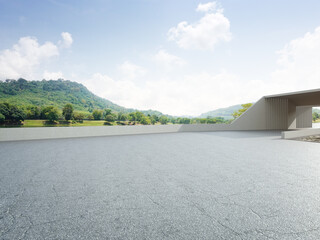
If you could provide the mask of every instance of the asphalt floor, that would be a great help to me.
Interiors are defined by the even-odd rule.
[[[31,141],[5,142],[0,143],[0,239],[320,239],[320,145],[316,143],[280,139],[280,132],[198,132],[190,133],[158,134]]]

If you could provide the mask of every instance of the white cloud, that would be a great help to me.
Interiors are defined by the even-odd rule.
[[[302,90],[320,87],[320,27],[318,27],[312,32],[306,33],[303,37],[295,39],[289,42],[283,49],[278,52],[279,56],[277,63],[279,67],[276,71],[272,73],[272,83],[278,91],[283,91]]]
[[[58,71],[60,72],[51,72],[45,71],[43,74],[43,79],[49,80],[53,80],[62,79],[64,78],[62,72]]]
[[[149,95],[147,91],[142,88],[137,86],[133,81],[127,80],[117,81],[113,79],[109,76],[104,74],[98,73],[94,73],[91,78],[80,81],[82,83],[91,91],[101,97],[103,97],[120,105],[130,108],[139,108],[146,98],[147,100]]]
[[[39,78],[39,76],[35,76],[35,72],[39,70],[39,66],[45,61],[55,56],[59,56],[59,49],[57,45],[53,43],[48,41],[41,45],[35,37],[26,36],[19,39],[18,43],[13,45],[11,49],[6,49],[0,52],[0,79],[4,80],[10,78],[15,79],[21,77],[29,79],[35,78]],[[70,42],[71,35],[67,33],[62,33],[64,45],[69,47],[72,42],[72,37]]]
[[[198,115],[204,112],[212,110],[216,108],[223,107],[245,102],[250,102],[259,98],[264,89],[260,82],[250,82],[244,83],[235,75],[225,72],[215,75],[206,73],[184,76],[180,81],[172,78],[164,79],[154,79],[151,81],[147,81],[142,85],[129,80],[119,81],[113,79],[107,75],[96,73],[90,78],[81,82],[96,94],[112,101],[120,105],[131,108],[142,109],[155,109],[167,114],[178,115]],[[246,94],[239,94],[239,89],[253,89],[256,91],[246,91]]]
[[[177,43],[179,47],[186,49],[199,49],[203,50],[214,49],[215,45],[221,42],[227,42],[231,40],[232,35],[230,31],[230,24],[229,20],[225,17],[223,13],[223,8],[215,9],[216,5],[215,3],[210,3],[206,4],[199,4],[197,10],[200,11],[206,12],[204,17],[201,18],[197,23],[189,24],[185,21],[181,22],[175,27],[171,28],[168,32],[168,39]]]
[[[171,69],[177,66],[180,67],[185,65],[186,63],[186,61],[181,58],[169,53],[165,50],[159,50],[155,56],[154,55],[154,60],[159,64],[163,66],[167,69]]]
[[[59,42],[62,47],[64,48],[68,48],[72,45],[73,41],[72,35],[70,33],[66,32],[62,32],[61,35],[63,40]]]
[[[197,8],[196,11],[205,12],[213,11],[216,10],[217,6],[217,3],[215,2],[209,2],[205,4],[202,4],[200,3]]]
[[[43,60],[59,55],[59,51],[56,45],[50,42],[46,42],[42,45],[39,44],[36,38],[30,37],[22,37],[17,44],[13,45],[12,49],[7,49],[1,52],[0,57],[0,79],[13,78],[25,77],[26,78],[32,78],[33,72],[36,66],[38,66]]]
[[[140,77],[144,76],[146,73],[146,69],[145,69],[142,67],[134,64],[128,61],[125,61],[124,63],[118,66],[118,69],[123,77],[124,80],[132,80],[137,78]]]

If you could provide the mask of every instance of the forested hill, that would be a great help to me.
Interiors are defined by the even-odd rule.
[[[204,113],[199,116],[199,118],[204,118],[211,117],[215,118],[216,117],[222,117],[227,120],[233,119],[233,115],[232,114],[242,108],[242,105],[240,104],[238,105],[234,105],[229,107],[223,108],[218,109]],[[320,114],[320,109],[314,107],[312,111],[317,113]]]
[[[217,109],[209,112],[204,113],[200,115],[201,118],[205,118],[209,116],[212,117],[222,117],[228,120],[233,118],[232,114],[236,111],[237,111],[243,107],[240,105],[235,105],[233,106],[229,106],[231,107]]]
[[[86,87],[79,83],[66,80],[56,80],[28,81],[21,78],[17,80],[12,80],[0,81],[0,102],[7,102],[19,105],[30,105],[45,106],[52,105],[62,109],[65,104],[71,103],[76,110],[81,111],[90,112],[94,109],[102,109],[109,108],[117,112],[131,112],[135,109],[128,109],[113,103],[106,99],[98,97],[88,90]],[[153,110],[143,111],[153,114],[161,115],[161,113]]]

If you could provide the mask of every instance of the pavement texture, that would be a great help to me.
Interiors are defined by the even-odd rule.
[[[10,142],[0,143],[0,239],[320,239],[320,148],[318,143],[284,140],[280,140],[280,132],[201,132],[195,133],[156,134],[144,135]]]

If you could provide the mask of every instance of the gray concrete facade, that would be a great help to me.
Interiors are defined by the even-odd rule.
[[[320,89],[288,93],[261,97],[262,98],[251,107],[230,125],[230,130],[286,130],[291,129],[312,128],[312,107],[320,106]]]

